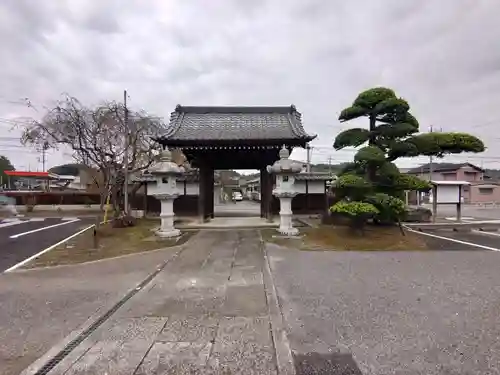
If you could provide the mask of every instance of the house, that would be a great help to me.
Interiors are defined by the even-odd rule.
[[[428,163],[411,169],[406,173],[411,174],[426,180],[441,181],[466,181],[471,184],[467,186],[463,186],[462,196],[464,197],[464,203],[500,203],[500,183],[489,178],[485,173],[484,169],[470,163],[432,163],[432,174],[430,164]]]
[[[59,181],[50,186],[61,190],[65,190],[86,191],[84,192],[94,193],[99,191],[98,185],[102,181],[102,177],[98,170],[95,169],[82,164],[66,164],[49,168],[48,173],[55,174],[61,177]]]

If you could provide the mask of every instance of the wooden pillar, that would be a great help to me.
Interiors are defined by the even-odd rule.
[[[271,209],[272,199],[273,175],[269,174],[264,167],[261,171],[261,217],[265,218],[269,220],[272,218],[272,211]]]
[[[207,192],[206,199],[207,197],[206,202],[205,220],[210,219],[214,217],[214,169],[212,168],[208,168],[207,166],[206,173],[206,181],[207,185],[206,194]]]
[[[260,216],[261,218],[265,218],[265,196],[266,192],[265,185],[265,180],[267,172],[265,168],[260,169]]]
[[[198,214],[200,223],[203,223],[205,220],[206,198],[207,191],[206,176],[206,166],[202,164],[199,168],[199,181],[198,210]]]
[[[214,218],[215,207],[215,195],[214,197],[215,189],[215,177],[214,173],[215,171],[212,167],[210,177],[211,175],[211,218]]]

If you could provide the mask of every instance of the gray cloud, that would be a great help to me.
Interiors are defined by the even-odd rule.
[[[40,108],[53,102],[65,91],[86,102],[95,103],[105,99],[120,99],[124,88],[129,90],[131,106],[144,109],[166,118],[177,103],[186,104],[295,105],[302,111],[307,130],[319,135],[313,157],[316,162],[324,162],[332,155],[333,162],[346,160],[353,154],[328,150],[336,133],[350,126],[337,121],[339,111],[349,105],[360,91],[378,85],[390,86],[409,101],[424,130],[431,125],[446,130],[469,131],[485,138],[489,148],[483,159],[472,159],[491,167],[500,167],[499,138],[495,136],[496,125],[500,120],[500,108],[497,103],[500,90],[500,26],[496,20],[500,5],[497,0],[387,0],[383,1],[359,0],[294,0],[283,2],[272,0],[247,1],[229,0],[197,1],[127,0],[103,0],[96,2],[81,0],[57,1],[5,0],[0,3],[0,35],[2,46],[0,98],[0,136],[4,136],[10,126],[6,119],[30,113],[26,107],[15,103],[21,98],[28,98]],[[0,142],[0,153],[5,153],[21,165],[36,164],[36,154],[22,154]],[[63,162],[63,156],[55,152],[48,161],[52,164]],[[298,151],[294,157],[302,158],[305,154]],[[404,166],[420,161],[411,159]]]

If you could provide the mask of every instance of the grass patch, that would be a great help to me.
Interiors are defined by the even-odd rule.
[[[139,219],[135,227],[119,228],[112,228],[110,224],[101,225],[97,233],[98,237],[98,248],[94,249],[94,231],[91,229],[59,246],[35,259],[24,267],[27,268],[32,268],[81,263],[148,251],[166,247],[176,246],[185,243],[196,231],[184,232],[178,239],[160,239],[154,235],[153,229],[157,228],[160,224],[159,220],[145,219]]]
[[[364,236],[354,234],[349,228],[342,226],[320,226],[316,228],[304,228],[300,230],[300,238],[295,239],[285,238],[279,238],[279,234],[274,230],[261,230],[263,240],[283,246],[296,248],[300,250],[311,251],[345,251],[349,250],[358,251],[387,251],[420,250],[429,250],[424,237],[411,232],[405,231],[405,236],[402,235],[398,227],[378,227],[370,226],[366,228]]]

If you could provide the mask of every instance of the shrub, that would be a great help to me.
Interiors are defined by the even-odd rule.
[[[376,207],[379,212],[374,216],[375,221],[386,224],[390,223],[399,222],[404,215],[405,211],[405,206],[404,202],[400,199],[390,195],[383,193],[378,193],[371,196],[366,197],[366,201],[372,204]]]
[[[339,214],[348,217],[352,228],[358,230],[362,231],[368,220],[379,214],[379,210],[372,204],[367,202],[351,201],[351,202],[343,200],[336,203],[330,208],[330,212]]]

